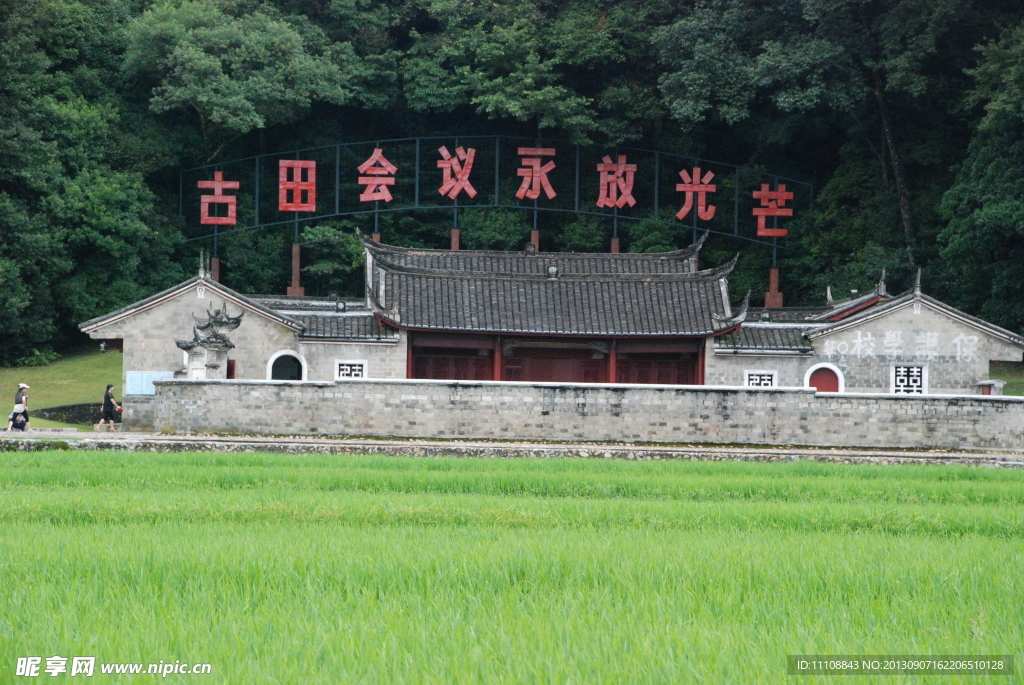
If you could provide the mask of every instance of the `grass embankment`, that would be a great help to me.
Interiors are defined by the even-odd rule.
[[[1003,392],[1007,395],[1014,395],[1019,396],[1024,395],[1024,362],[998,362],[994,361],[990,363],[990,378],[1007,381]]]
[[[116,396],[119,400],[124,389],[120,387],[122,380],[122,354],[118,352],[101,353],[97,351],[65,357],[43,367],[0,368],[0,391],[9,396],[8,400],[12,407],[14,396],[20,382],[30,385],[29,402],[30,416],[36,409],[73,404],[95,403],[97,407],[97,421],[105,387],[109,383],[116,384]],[[37,414],[31,417],[32,427],[76,427],[82,430],[91,430],[91,425],[66,424],[44,419]],[[2,428],[6,428],[6,419],[11,407],[4,407],[2,416],[4,420]]]
[[[4,579],[0,586],[0,659],[10,665],[18,655],[96,655],[100,661],[211,662],[210,682],[579,682],[787,683],[785,654],[1012,654],[1024,639],[1019,600],[1024,594],[1024,471],[949,467],[871,467],[805,463],[771,464],[662,462],[412,459],[366,457],[55,452],[8,454],[0,465],[0,549]],[[920,678],[860,678],[859,682],[920,682]],[[974,682],[974,676],[928,678],[930,682]]]

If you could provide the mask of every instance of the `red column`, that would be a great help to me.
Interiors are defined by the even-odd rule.
[[[611,239],[611,253],[616,254],[620,253],[620,242],[619,238],[615,237]]]
[[[451,245],[450,249],[457,252],[460,248],[460,233],[459,229],[451,229]]]
[[[617,383],[618,368],[617,359],[617,348],[616,341],[614,338],[610,344],[608,358],[608,383]]]
[[[493,361],[492,380],[498,381],[503,380],[503,363],[501,343],[501,336],[496,336],[495,341],[493,355]]]
[[[413,347],[411,334],[407,334],[406,340],[407,348],[407,361],[406,378],[411,380],[414,376],[414,366]]]
[[[765,308],[781,308],[783,305],[783,293],[779,292],[779,273],[777,268],[770,269],[770,277],[769,290],[765,295]]]
[[[698,354],[696,385],[705,385],[705,365],[706,355],[707,339],[703,339]]]
[[[531,237],[530,239],[532,244],[534,245],[535,251],[540,252],[539,237],[539,230],[531,230]]]
[[[304,288],[301,287],[300,282],[301,259],[300,258],[300,243],[292,243],[292,283],[287,289],[286,294],[290,296],[304,296]]]
[[[377,231],[372,234],[372,240],[379,243],[380,241],[380,235]]]
[[[212,257],[210,261],[210,276],[212,280],[216,282],[220,282],[220,262],[219,257]]]

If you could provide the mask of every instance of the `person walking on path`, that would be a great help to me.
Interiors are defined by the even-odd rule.
[[[119,411],[122,409],[115,400],[113,392],[114,384],[107,384],[101,409],[102,413],[101,419],[96,427],[96,431],[100,432],[105,420],[109,420],[111,427],[111,432],[117,432],[115,421],[115,411]]]
[[[15,414],[20,415],[24,420],[25,425],[23,430],[27,432],[30,430],[28,409],[27,405],[28,401],[28,395],[26,391],[31,388],[27,384],[21,383],[15,395],[15,405],[12,414],[12,419]]]

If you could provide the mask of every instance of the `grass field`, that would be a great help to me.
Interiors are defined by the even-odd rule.
[[[990,362],[990,378],[1008,381],[1004,387],[1004,394],[1017,396],[1024,395],[1024,362]]]
[[[118,352],[101,353],[97,350],[89,353],[68,356],[43,367],[0,368],[0,390],[8,395],[12,406],[14,395],[20,383],[29,384],[29,404],[32,428],[59,427],[77,427],[80,431],[93,429],[91,425],[67,424],[44,419],[37,414],[33,415],[34,410],[47,407],[95,402],[98,408],[102,400],[106,384],[114,383],[116,395],[119,399],[124,389],[120,387],[122,380],[122,354]],[[6,417],[12,408],[6,407],[2,416]],[[6,428],[6,418],[2,428]],[[97,421],[100,414],[97,408]]]
[[[124,389],[119,387],[122,381],[122,354],[118,352],[101,353],[97,351],[66,357],[43,367],[0,368],[0,389],[10,396],[11,403],[19,382],[30,385],[30,409],[94,402],[100,405],[106,384],[112,383],[117,386],[117,396],[120,397]]]
[[[1024,640],[1020,600],[1024,591],[1024,471],[950,467],[870,467],[799,462],[785,464],[564,460],[475,460],[233,454],[63,453],[5,453],[0,470],[0,671],[12,674],[16,656],[93,655],[101,662],[209,662],[214,672],[201,678],[171,675],[166,682],[269,683],[755,683],[830,682],[785,676],[786,654],[1013,654]],[[862,676],[856,682],[977,682],[977,676],[878,678]]]

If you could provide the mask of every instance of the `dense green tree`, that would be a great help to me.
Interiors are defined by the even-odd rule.
[[[73,336],[77,323],[120,306],[145,292],[176,280],[181,272],[168,260],[177,238],[170,223],[152,215],[154,197],[138,173],[116,167],[113,152],[118,142],[119,112],[106,98],[111,93],[95,76],[111,65],[97,21],[122,16],[127,6],[114,2],[4,2],[0,2],[0,291],[7,335],[0,343],[0,362],[19,358],[32,348],[52,345]]]
[[[1005,326],[1023,329],[1022,174],[1024,7],[1014,0],[792,0],[772,4],[747,0],[521,0],[0,0],[0,312],[8,334],[0,343],[0,364],[33,349],[74,342],[77,323],[153,292],[193,272],[199,243],[183,243],[177,197],[179,169],[209,162],[339,142],[421,135],[508,134],[613,146],[625,143],[752,166],[816,184],[814,212],[799,211],[778,254],[787,304],[819,304],[827,287],[869,289],[886,267],[890,288],[908,287],[921,265],[929,291]],[[304,275],[309,292],[359,294],[361,273],[355,227],[371,232],[374,219],[366,216],[307,227],[302,232]],[[220,235],[223,280],[242,292],[282,291],[290,277],[291,226]],[[514,210],[459,209],[464,247],[520,250],[528,239],[531,216]],[[382,214],[375,223],[386,241],[411,246],[444,246],[454,218],[450,210]],[[713,235],[701,259],[712,265],[744,253],[731,279],[735,291],[764,292],[772,251],[766,247]],[[541,215],[544,249],[607,250],[611,224],[603,218]],[[668,222],[619,220],[626,250],[676,249],[690,243],[693,232]]]
[[[123,69],[127,77],[140,80],[151,93],[150,106],[154,112],[176,112],[196,121],[207,162],[217,158],[227,143],[253,130],[293,122],[316,101],[343,104],[353,96],[346,84],[358,66],[349,43],[330,43],[322,31],[302,16],[284,15],[272,5],[244,0],[178,0],[158,3],[130,25]]]
[[[1024,24],[1019,24],[1000,38],[980,48],[982,62],[973,72],[977,85],[971,100],[983,105],[984,113],[971,140],[967,157],[942,201],[950,222],[941,237],[944,243],[942,254],[957,285],[950,289],[958,304],[999,324],[1017,330],[1024,328],[1024,201]]]
[[[510,209],[482,209],[461,212],[460,229],[462,241],[467,249],[484,250],[521,250],[528,240],[531,227],[524,212]]]

